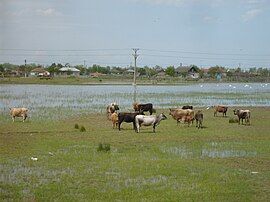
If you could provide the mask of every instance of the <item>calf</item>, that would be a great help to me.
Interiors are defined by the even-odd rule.
[[[140,104],[135,102],[134,104],[133,102],[133,110],[134,108],[135,112],[139,112],[143,113],[144,112],[149,111],[150,115],[152,115],[153,111],[153,104],[151,103],[144,104]]]
[[[247,125],[247,122],[249,126],[250,124],[250,110],[245,110],[235,109],[233,110],[234,114],[238,116],[238,122],[240,125],[240,120],[242,120],[242,124],[243,124],[243,120],[245,120],[245,124]]]
[[[223,114],[223,118],[225,114],[226,117],[226,113],[228,109],[228,107],[227,106],[217,105],[218,106],[214,106],[214,116],[217,116],[217,112],[218,112]]]
[[[122,122],[133,123],[133,129],[136,130],[135,119],[136,116],[140,114],[139,112],[132,112],[134,113],[126,112],[120,112],[118,115],[118,127],[119,131],[121,130],[120,127]]]
[[[118,122],[118,115],[115,111],[113,114],[112,112],[111,119],[112,122],[113,128],[117,128]]]
[[[195,117],[196,123],[196,127],[197,127],[199,128],[197,129],[202,128],[203,116],[203,114],[201,110],[200,109],[197,113],[196,111]]]
[[[119,106],[115,103],[111,103],[111,104],[107,106],[106,111],[108,120],[110,120],[112,114],[118,110],[119,110]]]
[[[10,110],[10,114],[12,117],[13,122],[15,121],[15,117],[21,117],[23,118],[23,122],[24,122],[28,115],[27,116],[28,109],[26,108],[9,108]]]
[[[186,119],[183,117],[190,116],[193,118],[194,116],[194,111],[190,109],[182,109],[176,108],[178,109],[169,109],[170,111],[169,115],[170,114],[177,122],[177,126],[178,124],[181,120],[183,121]]]

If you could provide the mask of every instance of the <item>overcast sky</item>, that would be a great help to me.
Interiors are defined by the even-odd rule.
[[[207,67],[215,65],[220,65],[228,67],[254,67],[270,67],[270,0],[76,0],[0,0],[0,63],[7,62],[18,64],[24,64],[25,58],[29,64],[31,62],[47,65],[54,62],[59,63],[83,64],[90,65],[94,64],[122,66],[133,65],[132,48],[140,48],[137,62],[138,66],[149,66],[160,65],[164,67],[171,65],[177,66],[181,63],[185,65],[195,64],[201,67]]]

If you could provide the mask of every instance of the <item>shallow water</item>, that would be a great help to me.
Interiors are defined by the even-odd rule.
[[[131,85],[0,85],[0,112],[6,112],[9,107],[20,107],[22,106],[30,108],[33,114],[41,111],[47,114],[46,110],[50,108],[57,113],[75,113],[87,110],[95,112],[104,112],[106,107],[109,103],[116,102],[120,105],[120,110],[132,110],[132,104],[134,100],[134,87]],[[270,84],[258,83],[222,83],[218,84],[213,83],[209,84],[182,85],[176,86],[136,86],[136,100],[143,103],[149,102],[153,103],[155,108],[164,108],[180,106],[186,104],[197,106],[205,107],[217,104],[231,105],[236,106],[270,106]]]

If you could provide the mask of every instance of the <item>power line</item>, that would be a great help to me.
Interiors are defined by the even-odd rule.
[[[166,50],[150,49],[142,49],[140,50],[155,52],[161,52],[176,53],[180,53],[193,54],[210,55],[237,55],[242,56],[240,55],[245,56],[268,56],[269,58],[270,54],[258,54],[242,53],[216,53],[206,52],[190,51],[173,50]]]
[[[31,51],[29,52],[34,51],[41,51],[39,52],[48,51],[54,51],[71,52],[82,52],[99,51],[114,51],[127,50],[131,50],[127,48],[117,49],[8,49],[0,48],[1,51]]]

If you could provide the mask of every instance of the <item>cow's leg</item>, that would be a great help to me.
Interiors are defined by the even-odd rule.
[[[23,115],[23,122],[26,120],[27,116],[25,115]]]
[[[136,122],[134,126],[135,133],[136,131],[138,134],[140,127],[140,123],[138,122]]]
[[[136,133],[138,128],[137,129],[135,119],[133,122],[133,128],[135,131]]]
[[[151,116],[153,112],[151,108],[149,111]]]
[[[14,123],[15,121],[15,116],[12,116],[12,119]]]
[[[122,121],[123,120],[120,120],[118,124],[118,127],[119,131],[122,129],[120,129]]]
[[[155,134],[155,129],[156,125],[155,123],[153,126],[153,131]]]
[[[198,120],[196,120],[196,127],[198,127]]]

